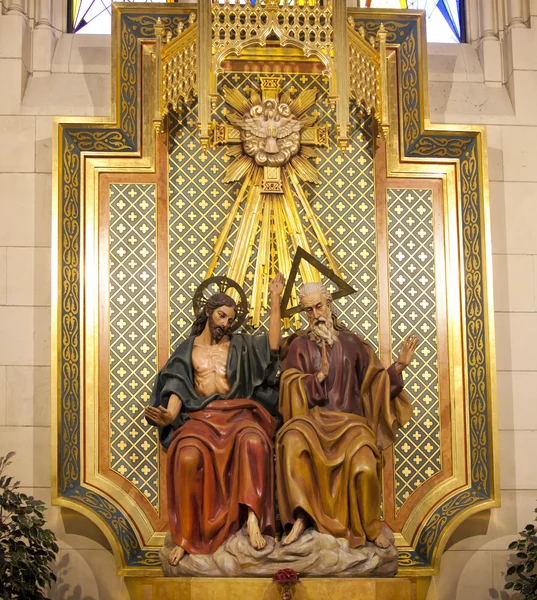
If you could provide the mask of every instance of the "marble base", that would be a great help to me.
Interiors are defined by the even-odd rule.
[[[282,588],[267,578],[126,578],[126,582],[132,600],[280,600]],[[293,588],[292,600],[310,600],[317,598],[335,600],[423,600],[426,596],[419,592],[420,582],[415,579],[406,578],[378,579],[305,578]]]
[[[398,566],[398,551],[394,545],[382,550],[371,543],[356,549],[349,548],[347,541],[309,529],[304,532],[297,541],[287,546],[283,546],[271,537],[265,536],[268,545],[262,550],[255,550],[250,544],[245,527],[229,539],[212,555],[186,555],[177,566],[171,566],[168,561],[168,555],[174,545],[169,534],[160,554],[164,575],[168,577],[270,577],[279,570],[285,568],[292,568],[303,576],[314,577],[392,577],[396,574]]]

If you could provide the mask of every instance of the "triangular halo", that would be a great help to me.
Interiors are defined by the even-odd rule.
[[[288,307],[293,287],[294,286],[301,261],[304,260],[313,266],[322,274],[337,286],[338,290],[332,294],[333,301],[356,292],[352,287],[330,269],[322,263],[311,254],[298,245],[296,252],[291,268],[288,279],[281,302],[281,314],[282,318],[288,318],[301,311],[301,305],[293,307]]]

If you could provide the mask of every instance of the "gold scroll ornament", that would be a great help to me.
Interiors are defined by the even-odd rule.
[[[376,37],[367,40],[362,32],[356,33],[351,23],[346,21],[347,10],[345,0],[299,0],[293,3],[268,0],[264,3],[240,2],[200,0],[198,10],[198,22],[194,24],[194,15],[186,29],[178,28],[175,39],[170,31],[164,36],[162,24],[158,21],[155,29],[157,44],[156,51],[157,71],[156,98],[154,116],[157,133],[162,127],[162,120],[170,109],[176,110],[180,102],[187,103],[197,95],[200,143],[207,149],[211,138],[211,113],[215,109],[218,97],[218,78],[223,72],[223,61],[232,54],[239,57],[248,46],[264,46],[269,36],[277,36],[282,47],[291,46],[301,49],[306,57],[315,56],[324,66],[323,72],[329,79],[330,91],[329,98],[332,109],[336,111],[336,123],[338,144],[341,150],[347,149],[349,138],[349,103],[354,101],[375,117],[384,136],[389,128],[387,100],[386,33],[382,25]]]

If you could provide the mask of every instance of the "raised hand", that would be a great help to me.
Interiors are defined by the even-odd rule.
[[[268,289],[270,294],[280,296],[284,288],[285,284],[285,278],[282,273],[278,272],[275,276],[269,283]]]
[[[316,375],[319,382],[321,383],[327,378],[329,371],[330,364],[328,359],[326,346],[326,342],[322,341],[321,358],[321,368]]]
[[[171,411],[166,408],[162,406],[156,407],[151,406],[144,409],[145,416],[158,425],[163,426],[169,425],[173,422],[175,417]]]
[[[268,338],[271,351],[275,351],[279,349],[281,340],[281,316],[280,297],[285,285],[285,280],[284,275],[278,272],[268,285],[270,310],[269,327]]]
[[[415,335],[408,335],[403,341],[397,362],[397,365],[400,366],[400,371],[404,370],[408,365],[411,361],[414,354],[417,348],[419,341],[418,337]]]

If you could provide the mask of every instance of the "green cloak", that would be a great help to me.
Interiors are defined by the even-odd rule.
[[[166,364],[157,376],[150,402],[154,407],[167,406],[171,394],[176,394],[182,402],[181,410],[174,422],[166,426],[159,426],[159,438],[165,449],[170,445],[173,434],[188,418],[188,413],[202,409],[212,401],[222,399],[250,399],[258,402],[270,413],[276,417],[278,402],[277,377],[279,366],[278,351],[271,351],[267,335],[236,334],[231,336],[231,340],[226,371],[231,390],[227,395],[215,394],[208,397],[200,397],[195,391],[192,361],[192,352],[195,336],[190,337],[181,343],[171,356]],[[148,419],[149,424],[156,424]]]

